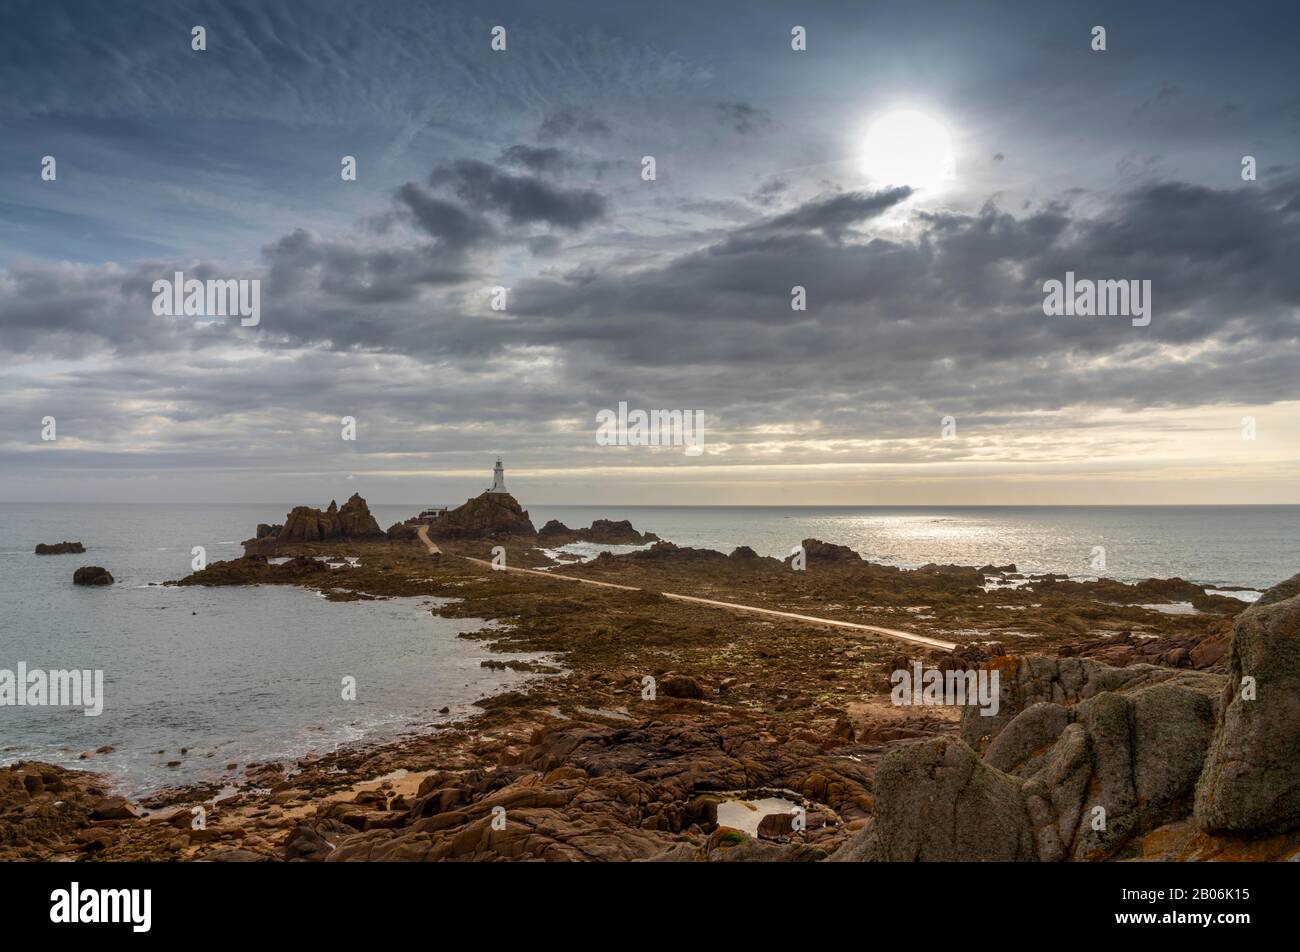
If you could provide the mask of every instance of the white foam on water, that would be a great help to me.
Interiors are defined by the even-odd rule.
[[[1258,600],[1262,596],[1262,592],[1254,590],[1222,590],[1211,588],[1205,589],[1207,595],[1217,595],[1234,598],[1247,603],[1252,603]]]
[[[1132,606],[1171,615],[1196,615],[1201,613],[1189,602],[1174,602],[1170,603],[1142,604]]]

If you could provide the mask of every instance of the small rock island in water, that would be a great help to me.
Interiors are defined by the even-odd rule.
[[[58,543],[52,544],[40,543],[35,546],[35,555],[47,555],[78,554],[86,551],[81,542],[77,541],[65,541]]]

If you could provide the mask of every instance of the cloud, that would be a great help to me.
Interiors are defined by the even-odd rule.
[[[749,196],[751,201],[758,205],[769,206],[773,204],[790,189],[790,183],[784,179],[773,177],[766,180]]]
[[[454,254],[459,254],[470,248],[484,243],[494,237],[496,232],[487,219],[451,202],[431,195],[414,183],[406,183],[397,190],[396,196],[398,204],[407,211],[420,229],[438,240],[441,245]]]
[[[715,108],[719,120],[742,135],[748,135],[772,123],[771,115],[766,110],[746,102],[727,102],[717,104]]]
[[[551,113],[544,118],[538,130],[538,138],[545,141],[578,137],[599,137],[611,135],[611,129],[608,123],[586,108],[566,106]]]
[[[263,248],[263,258],[270,266],[267,276],[272,288],[281,293],[300,291],[306,282],[329,295],[353,304],[396,302],[414,299],[427,287],[459,284],[469,279],[474,272],[467,267],[463,253],[467,246],[463,232],[456,230],[455,236],[459,244],[443,241],[406,247],[362,248],[338,240],[325,240],[311,232],[298,230]]]
[[[553,147],[536,147],[523,144],[516,144],[503,150],[498,159],[498,163],[517,167],[523,167],[537,174],[557,172],[570,167],[574,162],[566,151]]]
[[[97,449],[75,457],[88,467],[221,465],[281,458],[286,439],[302,466],[313,465],[315,432],[323,467],[337,450],[328,422],[347,412],[367,421],[364,453],[391,454],[396,466],[410,454],[496,452],[506,444],[541,464],[586,458],[581,429],[597,409],[628,399],[634,404],[703,409],[738,460],[761,459],[766,444],[789,442],[786,459],[871,456],[870,440],[904,440],[945,413],[995,432],[1027,427],[1026,415],[1054,415],[1054,429],[1088,426],[1098,410],[1133,412],[1300,399],[1297,369],[1300,227],[1294,184],[1217,189],[1177,182],[1147,184],[1083,211],[1066,199],[1015,215],[990,202],[973,213],[916,209],[885,227],[883,212],[904,209],[907,189],[833,194],[687,242],[675,254],[577,268],[535,224],[590,226],[601,220],[583,202],[536,198],[534,185],[477,162],[444,166],[434,187],[409,183],[395,192],[390,230],[324,236],[298,228],[267,244],[253,272],[264,279],[261,327],[213,326],[151,315],[149,284],[179,268],[200,277],[231,274],[221,262],[144,262],[129,267],[27,264],[0,273],[6,368],[0,395],[15,412],[0,430],[0,443],[27,445],[22,422],[55,411],[70,432],[94,432]],[[1083,277],[1152,280],[1155,310],[1150,328],[1132,328],[1126,320],[1051,318],[1042,315],[1042,282],[1069,270]],[[515,246],[550,256],[546,268],[513,279],[509,309],[494,315],[485,306],[486,277]],[[40,374],[49,356],[98,370]],[[790,288],[808,288],[808,311],[790,311]],[[932,451],[898,446],[897,459],[929,459]]]
[[[535,177],[508,174],[489,164],[473,160],[460,160],[435,170],[429,180],[430,185],[437,187],[447,186],[472,209],[502,213],[512,224],[542,223],[573,231],[605,217],[608,202],[602,195],[591,189],[560,188]]]
[[[785,234],[819,231],[834,242],[842,241],[849,228],[875,217],[906,200],[914,193],[909,186],[898,186],[875,192],[856,191],[813,200],[787,212],[748,227],[734,237],[733,241],[745,241]]]

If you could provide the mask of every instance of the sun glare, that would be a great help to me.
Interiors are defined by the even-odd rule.
[[[863,152],[863,168],[874,184],[881,187],[907,185],[919,189],[932,190],[955,178],[955,162],[946,129],[942,123],[930,116],[917,111],[903,110],[889,113],[874,121],[867,131]]]

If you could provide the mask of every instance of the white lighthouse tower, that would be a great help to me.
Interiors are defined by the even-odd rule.
[[[488,492],[497,493],[508,493],[504,480],[504,467],[500,458],[496,462],[493,473],[493,483]]]

